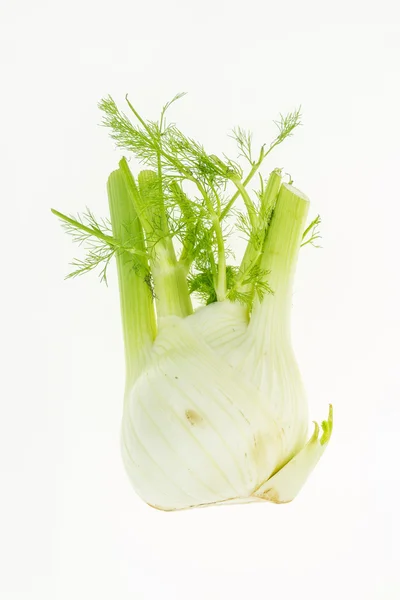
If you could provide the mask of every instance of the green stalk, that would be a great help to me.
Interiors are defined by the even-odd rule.
[[[252,235],[248,243],[240,266],[238,279],[235,287],[240,292],[247,292],[251,289],[252,283],[242,283],[249,275],[252,269],[260,263],[260,258],[263,252],[266,234],[273,209],[276,203],[282,179],[281,175],[279,170],[274,170],[270,175],[264,192],[261,198],[260,215],[259,223],[253,228]]]
[[[115,253],[116,257],[119,285],[121,310],[126,362],[126,385],[128,389],[144,367],[153,342],[156,336],[156,325],[152,293],[145,279],[148,272],[148,264],[142,228],[133,205],[132,196],[125,184],[125,179],[122,170],[118,169],[109,176],[107,187],[112,228],[114,236],[128,245],[134,238],[135,246],[145,254],[137,256],[134,264],[131,253],[122,250]]]
[[[259,159],[253,164],[251,169],[246,177],[242,183],[243,187],[245,188],[254,176],[258,170],[267,154],[265,152],[264,147],[262,147],[260,152]],[[240,194],[240,190],[238,188],[237,190],[225,207],[221,213],[220,220],[222,220],[228,213],[230,209]]]
[[[257,228],[257,217],[255,208],[253,203],[244,185],[241,181],[239,177],[231,177],[231,180],[237,188],[238,191],[242,197],[246,207],[252,228]]]
[[[199,190],[203,197],[213,225],[211,231],[215,231],[218,251],[218,267],[215,284],[215,289],[217,300],[221,302],[225,300],[227,287],[226,282],[226,265],[225,246],[222,229],[220,222],[220,219],[215,211],[204,187],[198,180],[192,177],[188,177],[189,180],[193,181]]]
[[[216,289],[215,289],[218,302],[224,301],[226,297],[226,264],[225,249],[222,231],[217,215],[214,213],[211,218],[213,223],[216,235],[218,251],[218,263],[217,276]]]
[[[156,184],[157,174],[151,171],[142,171],[139,177],[139,190],[125,158],[120,161],[120,167],[123,172],[127,188],[131,191],[132,201],[145,233],[147,248],[149,254],[151,275],[153,280],[155,293],[157,313],[158,318],[173,315],[181,317],[185,317],[192,314],[193,310],[187,283],[185,267],[178,263],[169,231],[162,197],[159,197],[159,191]]]
[[[195,233],[197,224],[194,221],[194,213],[190,201],[182,189],[175,180],[169,185],[169,187],[187,223],[186,226],[186,233],[185,238],[183,241],[183,248],[179,258],[179,262],[184,268],[186,275],[189,271],[195,246],[194,242],[196,238]]]
[[[280,189],[276,204],[270,223],[260,263],[261,269],[268,271],[268,283],[274,294],[267,294],[262,301],[255,300],[250,326],[254,333],[260,330],[265,331],[264,342],[269,343],[273,335],[278,334],[281,341],[290,337],[290,318],[293,284],[296,266],[309,206],[309,201],[301,192],[290,185],[284,183]]]

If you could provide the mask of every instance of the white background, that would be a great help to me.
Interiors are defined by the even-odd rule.
[[[399,308],[400,20],[395,1],[278,2],[236,1],[171,2],[3,0],[0,7],[1,157],[1,380],[0,458],[1,464],[1,555],[0,597],[5,600],[114,600],[280,598],[393,600],[400,597],[399,515],[400,331]],[[121,155],[99,124],[98,100],[109,92],[121,103],[126,92],[147,118],[156,118],[162,104],[182,89],[190,94],[171,110],[171,119],[217,154],[231,147],[226,133],[236,124],[253,129],[259,144],[274,137],[273,118],[302,104],[304,126],[273,155],[265,171],[283,165],[312,202],[312,214],[322,214],[323,250],[303,249],[294,292],[293,335],[296,351],[309,395],[311,417],[321,421],[333,401],[335,413],[334,433],[327,452],[298,498],[290,505],[249,505],[167,514],[150,509],[136,497],[121,466],[119,443],[124,371],[116,278],[113,270],[109,289],[99,284],[95,275],[67,282],[62,279],[76,250],[49,211],[51,205],[69,214],[89,206],[98,214],[107,215],[106,179]]]

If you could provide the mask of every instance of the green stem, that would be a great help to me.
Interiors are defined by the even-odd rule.
[[[211,231],[215,231],[218,250],[218,268],[216,289],[215,289],[218,301],[223,301],[226,297],[226,291],[227,287],[226,282],[226,266],[225,247],[222,230],[220,222],[220,219],[215,211],[204,187],[197,179],[191,177],[190,180],[196,185],[203,197],[213,225]]]
[[[260,153],[258,161],[254,163],[250,171],[242,183],[243,187],[246,187],[258,170],[262,163],[266,155],[265,152],[264,147],[262,147]],[[240,194],[240,190],[237,190],[228,203],[225,207],[220,216],[221,221],[228,213],[230,209]]]
[[[126,186],[132,193],[132,200],[145,232],[148,253],[150,258],[150,267],[153,280],[156,300],[157,316],[162,317],[173,315],[184,317],[192,314],[193,310],[187,283],[185,269],[177,261],[165,214],[163,199],[153,196],[158,193],[154,178],[158,177],[153,171],[142,171],[139,181],[140,191],[137,186],[125,158],[120,161],[120,167],[124,174]]]
[[[116,256],[120,295],[121,310],[126,362],[126,384],[128,389],[144,367],[153,342],[156,335],[156,325],[152,293],[146,281],[148,273],[148,262],[144,255],[136,258],[133,263],[131,253],[124,251],[117,251]],[[125,184],[125,179],[123,171],[119,169],[111,173],[107,183],[107,187],[112,228],[116,237],[127,243],[133,238],[139,251],[146,253],[143,231],[132,201],[132,195]]]
[[[51,209],[51,212],[60,219],[65,222],[82,231],[103,241],[107,244],[114,247],[120,247],[120,244],[111,236],[105,235],[100,231],[84,225],[78,221],[60,212],[55,209]]]
[[[159,240],[163,239],[165,240],[170,239],[170,233],[166,216],[162,187],[160,189],[160,178],[153,170],[143,170],[138,174],[139,196],[142,210],[148,224],[146,231],[147,236],[151,233],[152,240],[148,240],[154,244]],[[171,254],[175,255],[172,243],[170,248]]]
[[[246,207],[249,217],[252,228],[255,229],[257,226],[257,217],[255,208],[253,203],[246,189],[244,184],[240,181],[239,177],[232,177],[231,180],[237,188],[238,192],[242,197]]]
[[[248,292],[253,284],[250,283],[242,284],[250,272],[252,268],[258,264],[263,251],[263,243],[265,240],[270,218],[277,199],[282,180],[280,170],[276,170],[271,173],[265,190],[261,198],[260,215],[260,221],[256,230],[252,232],[253,236],[249,240],[240,266],[238,279],[235,287],[241,292]]]
[[[279,145],[291,132],[287,132],[284,136],[280,134],[269,147],[266,151],[264,144],[261,148],[258,160],[254,163],[250,171],[243,182],[242,184],[245,188],[254,176],[265,159],[272,151],[275,147]],[[220,217],[221,221],[228,213],[230,209],[240,194],[240,190],[237,190],[222,212]],[[295,129],[292,126],[290,130]]]
[[[162,226],[165,231],[169,233],[168,229],[168,225],[165,211],[163,199],[163,185],[162,174],[161,157],[160,153],[157,153],[157,171],[158,175],[157,179],[158,183],[158,190],[162,206],[161,216],[162,220]]]
[[[212,217],[212,221],[214,225],[217,240],[218,254],[217,284],[216,289],[217,301],[224,301],[226,297],[226,263],[225,250],[223,236],[218,217],[215,213]]]
[[[154,283],[157,311],[157,315],[159,318],[173,315],[181,317],[185,317],[193,313],[193,309],[190,297],[184,265],[178,263],[176,260],[172,262],[170,257],[161,246],[157,251],[157,258],[151,262],[151,271]]]
[[[255,299],[250,327],[254,333],[259,330],[265,331],[264,341],[268,344],[274,334],[279,333],[280,339],[290,337],[290,318],[293,282],[300,247],[309,205],[308,199],[298,190],[287,184],[283,184],[280,189],[276,204],[269,226],[260,263],[261,269],[268,271],[268,283],[274,294],[267,294],[261,302]]]
[[[187,197],[183,190],[176,181],[172,181],[169,187],[186,221],[186,233],[183,242],[183,246],[181,254],[179,258],[179,264],[183,267],[186,274],[188,273],[192,262],[195,248],[196,230],[198,224],[195,220],[195,214],[192,208],[190,200]]]

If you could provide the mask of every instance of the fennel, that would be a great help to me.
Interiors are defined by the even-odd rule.
[[[126,363],[126,381],[121,440],[124,465],[137,493],[150,505],[167,511],[197,506],[256,501],[288,502],[295,497],[326,448],[332,429],[332,407],[320,433],[318,425],[307,443],[308,415],[306,396],[290,340],[290,312],[294,274],[300,247],[319,241],[319,215],[306,227],[309,202],[305,195],[284,180],[281,169],[274,169],[265,181],[259,172],[267,156],[300,125],[299,109],[277,121],[278,133],[272,143],[263,145],[255,159],[251,134],[238,127],[232,132],[241,156],[250,165],[246,174],[239,161],[207,153],[203,146],[166,121],[166,110],[184,94],[179,94],[164,106],[158,121],[146,121],[126,99],[136,124],[120,111],[110,96],[100,102],[104,123],[118,147],[131,152],[145,167],[135,178],[125,157],[107,182],[111,221],[97,219],[90,210],[74,218],[53,210],[75,242],[86,245],[87,257],[74,260],[71,278],[100,267],[100,278],[107,283],[107,269],[113,256],[117,262]],[[234,231],[247,235],[247,247],[239,264],[234,263],[229,245],[231,220],[235,218]],[[261,186],[253,199],[248,186],[258,172]],[[193,297],[203,305],[193,310]],[[234,207],[240,197],[245,210]]]

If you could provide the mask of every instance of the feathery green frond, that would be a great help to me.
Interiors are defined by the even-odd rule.
[[[321,223],[321,218],[319,214],[308,226],[304,232],[302,238],[302,242],[301,247],[310,244],[318,249],[322,247],[316,243],[317,240],[323,238],[321,237],[319,227]]]
[[[280,119],[273,122],[277,127],[279,132],[277,137],[275,139],[270,145],[270,149],[283,142],[286,138],[291,136],[296,128],[301,125],[301,107],[285,115],[280,114]]]
[[[69,273],[65,278],[73,278],[79,276],[96,269],[101,266],[101,269],[99,273],[100,281],[107,283],[107,270],[112,257],[118,252],[126,252],[130,255],[132,262],[132,268],[137,270],[137,263],[135,260],[135,255],[147,258],[147,254],[136,247],[137,240],[132,238],[128,239],[123,242],[113,236],[110,222],[106,219],[97,219],[88,208],[85,212],[74,217],[65,215],[56,210],[52,209],[53,214],[59,218],[65,232],[71,236],[74,242],[85,247],[86,255],[83,259],[76,258],[70,263],[74,270]],[[130,224],[126,224],[127,229]]]
[[[262,146],[258,157],[253,155],[252,133],[240,127],[235,127],[231,134],[238,146],[239,154],[252,168],[244,178],[242,164],[222,153],[222,159],[208,151],[192,137],[186,135],[173,123],[167,123],[166,114],[172,104],[183,97],[186,93],[179,93],[163,106],[158,121],[145,120],[126,96],[129,115],[120,110],[111,96],[102,99],[98,106],[103,114],[102,125],[107,128],[118,147],[129,151],[145,168],[135,181],[125,158],[120,164],[133,198],[136,213],[145,233],[145,246],[149,264],[163,256],[170,256],[169,261],[176,261],[188,278],[189,292],[197,294],[208,302],[228,297],[244,303],[250,307],[255,295],[260,298],[271,291],[267,283],[267,274],[260,269],[260,262],[267,229],[273,211],[274,201],[266,198],[268,186],[260,174],[260,187],[251,197],[247,186],[273,148],[289,137],[300,123],[300,108],[275,121],[279,133],[270,144]],[[85,259],[76,259],[73,264],[75,269],[69,276],[76,276],[102,266],[100,277],[105,280],[108,265],[114,253],[128,248],[112,235],[109,222],[97,220],[89,210],[74,220],[58,215],[75,241],[86,245],[87,255]],[[226,265],[226,258],[232,253],[229,243],[231,234],[238,231],[245,236],[248,246],[240,268]],[[232,208],[239,195],[243,199],[247,212]],[[198,192],[190,195],[183,188],[188,182]],[[303,243],[314,243],[318,236],[316,230],[312,230],[310,239]],[[135,240],[131,240],[129,252],[135,255]],[[236,223],[232,224],[231,216],[236,216]]]
[[[244,158],[252,165],[254,164],[252,156],[252,132],[246,130],[240,127],[237,127],[232,130],[232,133],[230,137],[236,141],[240,152],[239,156],[241,156]]]
[[[166,126],[165,115],[167,111],[173,103],[174,103],[183,97],[188,93],[184,92],[181,92],[176,94],[173,98],[164,105],[161,112],[160,121],[160,130],[162,131]]]

